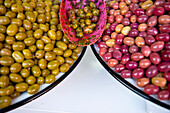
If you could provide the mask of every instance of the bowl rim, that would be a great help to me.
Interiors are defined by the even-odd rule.
[[[127,81],[111,69],[103,60],[97,52],[94,46],[96,45],[93,45],[95,44],[91,45],[91,48],[94,54],[98,60],[102,65],[112,76],[113,77],[117,80],[123,85],[135,93],[144,98],[162,107],[170,110],[170,105],[169,105],[158,100],[152,97],[145,93],[141,90],[133,85],[129,82]]]
[[[7,112],[17,108],[30,102],[36,99],[46,93],[52,89],[65,79],[76,67],[79,63],[84,55],[86,51],[87,47],[83,47],[82,51],[79,56],[78,58],[66,73],[65,73],[58,79],[54,81],[56,82],[54,82],[42,90],[35,94],[27,98],[16,103],[4,108],[0,109],[0,113],[5,112]]]

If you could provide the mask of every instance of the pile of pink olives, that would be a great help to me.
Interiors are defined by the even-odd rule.
[[[83,8],[78,8],[80,9],[74,8],[69,10],[68,13],[69,18],[70,26],[71,27],[76,31],[76,36],[77,38],[81,38],[85,35],[83,34],[91,34],[95,28],[96,26],[96,22],[98,21],[99,17],[99,10],[96,5],[95,3],[91,2]]]
[[[114,0],[115,1],[110,1],[106,3],[107,13],[108,17],[107,22],[104,33],[101,39],[97,42],[99,49],[99,54],[108,65],[109,67],[114,68],[114,72],[120,73],[120,76],[124,78],[134,78],[138,87],[144,88],[144,92],[149,95],[156,95],[161,100],[170,100],[170,0],[157,0],[154,2],[151,0],[122,0],[118,1]]]

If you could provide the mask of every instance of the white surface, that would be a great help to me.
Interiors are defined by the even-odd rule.
[[[88,47],[86,52],[84,56],[74,71],[63,81],[57,86],[42,96],[23,106],[9,112],[10,113],[146,113],[146,108],[144,99],[139,96],[128,89],[113,78],[103,67],[94,55],[90,47]]]

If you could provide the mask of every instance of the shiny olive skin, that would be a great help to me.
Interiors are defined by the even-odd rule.
[[[45,78],[45,83],[48,84],[53,83],[55,80],[55,75],[51,74],[49,76],[48,74]]]
[[[30,70],[26,69],[21,69],[20,74],[21,76],[25,78],[29,76],[30,74]]]
[[[3,48],[2,50],[1,48],[0,55],[3,56],[12,56],[12,51],[7,48]]]
[[[10,66],[10,71],[13,73],[17,73],[21,70],[22,66],[20,63],[15,63]]]
[[[32,67],[34,65],[34,61],[32,60],[24,60],[22,63],[22,67],[27,68]]]
[[[28,20],[24,20],[23,23],[23,27],[27,30],[31,30],[32,26],[31,22]]]
[[[58,68],[59,64],[59,61],[57,60],[52,60],[54,61],[50,61],[47,66],[49,70],[53,70],[57,68]]]
[[[6,56],[2,56],[0,59],[0,64],[4,66],[9,66],[13,64],[14,63],[14,59],[12,57]]]
[[[13,57],[15,61],[20,63],[23,62],[24,58],[23,54],[19,51],[15,51],[12,53],[12,57]]]
[[[28,88],[28,84],[23,82],[24,83],[19,83],[15,85],[15,87],[16,91],[21,92],[23,92],[27,90]]]
[[[0,87],[3,88],[7,87],[9,84],[9,77],[5,75],[2,75],[0,78]],[[1,68],[2,68],[2,67],[1,66]]]
[[[8,44],[13,44],[15,42],[15,38],[11,36],[6,36],[5,42]]]
[[[19,40],[24,40],[26,38],[26,34],[24,33],[17,33],[15,36],[16,39]]]
[[[8,25],[10,23],[10,19],[6,16],[0,16],[0,24],[3,25]]]
[[[57,60],[59,61],[60,65],[64,63],[65,61],[65,59],[61,56],[57,56],[56,59]]]
[[[53,52],[46,52],[45,54],[45,58],[47,61],[51,61],[55,59],[56,58],[56,54]]]
[[[0,108],[4,108],[10,105],[11,103],[11,98],[7,96],[4,96],[0,97]]]
[[[38,66],[42,69],[46,69],[47,65],[47,60],[43,59],[40,59],[38,62]]]
[[[32,73],[35,77],[39,77],[41,75],[41,71],[39,67],[35,65],[35,66],[32,67]]]
[[[26,46],[30,46],[34,45],[36,40],[34,39],[36,38],[30,37],[27,38],[26,39],[25,37],[24,42]]]
[[[14,24],[12,24],[8,26],[7,29],[7,34],[10,36],[14,36],[18,31],[18,26]]]
[[[43,50],[39,50],[37,51],[36,51],[35,55],[37,59],[40,59],[44,57],[45,53],[45,51]]]
[[[11,24],[15,24],[19,27],[21,27],[22,23],[22,20],[21,20],[17,18],[12,18],[11,20]]]
[[[0,25],[0,33],[6,33],[6,27],[4,25]]]
[[[63,42],[61,41],[57,41],[56,44],[56,46],[64,51],[67,49],[67,45]]]
[[[30,22],[34,23],[36,20],[36,18],[34,14],[32,13],[34,12],[28,11],[26,13],[25,11],[26,20],[27,18]]]
[[[18,83],[24,81],[22,77],[18,74],[10,74],[9,77],[12,82]]]
[[[20,51],[24,49],[25,48],[25,44],[22,42],[14,42],[12,45],[12,49],[16,51]]]
[[[46,69],[43,69],[42,72],[42,76],[45,77],[50,74],[50,70]]]
[[[30,86],[29,86],[27,90],[27,91],[29,94],[33,94],[37,93],[40,87],[40,85],[38,84],[34,84]]]
[[[45,77],[38,77],[37,80],[37,84],[41,85],[44,84],[45,79],[43,78]]]
[[[20,96],[20,92],[15,91],[9,96],[13,99],[14,99]]]
[[[57,39],[57,35],[56,32],[52,31],[54,30],[50,30],[48,31],[48,35],[52,40],[56,40]]]
[[[69,69],[69,64],[67,63],[65,63],[61,65],[60,68],[60,72],[64,73],[68,71]]]
[[[40,39],[41,38],[43,34],[43,30],[41,29],[37,29],[36,31],[35,29],[34,36],[36,39]]]
[[[23,56],[24,54],[25,59],[31,59],[33,56],[30,50],[28,49],[24,49],[23,51],[22,49]]]
[[[30,75],[30,76],[27,77],[25,81],[27,82],[25,83],[28,83],[30,85],[34,84],[36,81],[36,80],[35,76]]]

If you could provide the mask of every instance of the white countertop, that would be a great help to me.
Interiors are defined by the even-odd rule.
[[[145,100],[141,97],[131,91],[124,86],[112,77],[104,68],[97,59],[93,53],[90,47],[88,47],[84,56],[73,72],[57,86],[48,92],[33,101],[18,108],[9,112],[10,113],[147,113],[146,111],[146,107]]]

